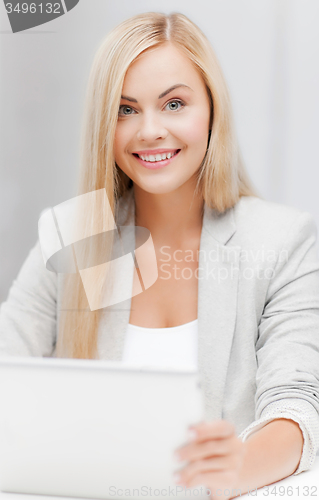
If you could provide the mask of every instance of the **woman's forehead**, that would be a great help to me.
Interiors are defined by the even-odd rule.
[[[143,52],[129,67],[125,76],[122,94],[135,92],[140,94],[148,87],[159,94],[167,89],[171,86],[181,83],[186,86],[179,89],[181,90],[189,88],[193,89],[203,85],[202,77],[196,69],[190,59],[172,44],[169,45],[163,45]]]
[[[177,66],[188,66],[193,67],[192,63],[185,53],[179,48],[175,45],[171,43],[165,43],[148,49],[142,52],[133,62],[128,69],[129,71],[146,66],[152,65],[169,64],[168,69],[173,69]]]

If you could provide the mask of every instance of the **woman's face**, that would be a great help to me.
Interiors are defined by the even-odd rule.
[[[115,136],[114,149],[115,160],[120,169],[126,173],[129,178],[142,189],[150,193],[158,194],[172,192],[187,183],[196,184],[196,173],[206,153],[210,118],[210,103],[204,82],[188,58],[173,45],[168,43],[159,47],[146,51],[129,67],[124,81]],[[165,152],[173,154],[173,158],[155,162],[154,160],[162,157]]]

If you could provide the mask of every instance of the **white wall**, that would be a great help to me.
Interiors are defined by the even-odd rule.
[[[67,14],[49,23],[25,32],[12,34],[3,3],[0,3],[0,60],[1,74],[0,97],[0,302],[6,298],[9,287],[37,236],[37,219],[42,208],[63,202],[74,195],[79,158],[79,137],[85,87],[94,53],[107,32],[122,20],[139,12],[150,11],[172,12],[179,11],[189,16],[206,33],[217,53],[226,76],[232,97],[237,129],[245,162],[254,183],[263,197],[309,211],[319,220],[319,201],[317,195],[317,184],[319,180],[317,147],[319,132],[319,0],[198,0],[194,2],[183,0],[116,0],[80,0],[79,4]]]

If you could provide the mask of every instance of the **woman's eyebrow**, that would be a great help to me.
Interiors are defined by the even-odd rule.
[[[193,91],[189,86],[179,83],[181,84],[176,84],[172,86],[168,89],[162,93],[158,96],[158,99],[160,99],[167,95],[169,93],[177,88],[182,87],[186,87]],[[137,103],[138,101],[134,98],[126,96],[121,95],[121,98],[129,101]]]

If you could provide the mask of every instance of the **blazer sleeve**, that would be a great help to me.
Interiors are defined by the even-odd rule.
[[[317,228],[313,216],[307,212],[301,212],[289,229],[281,252],[275,266],[269,284],[263,312],[260,320],[256,345],[257,366],[255,404],[255,421],[239,435],[243,440],[275,418],[290,418],[298,423],[303,434],[304,442],[302,457],[294,475],[311,468],[315,459],[319,446],[319,262],[317,252]]]
[[[0,311],[0,356],[10,355],[17,356],[36,356],[40,357],[52,355],[56,342],[56,320],[57,274],[47,270],[43,260],[39,240],[29,253],[17,277],[10,288],[7,300],[1,304]]]

